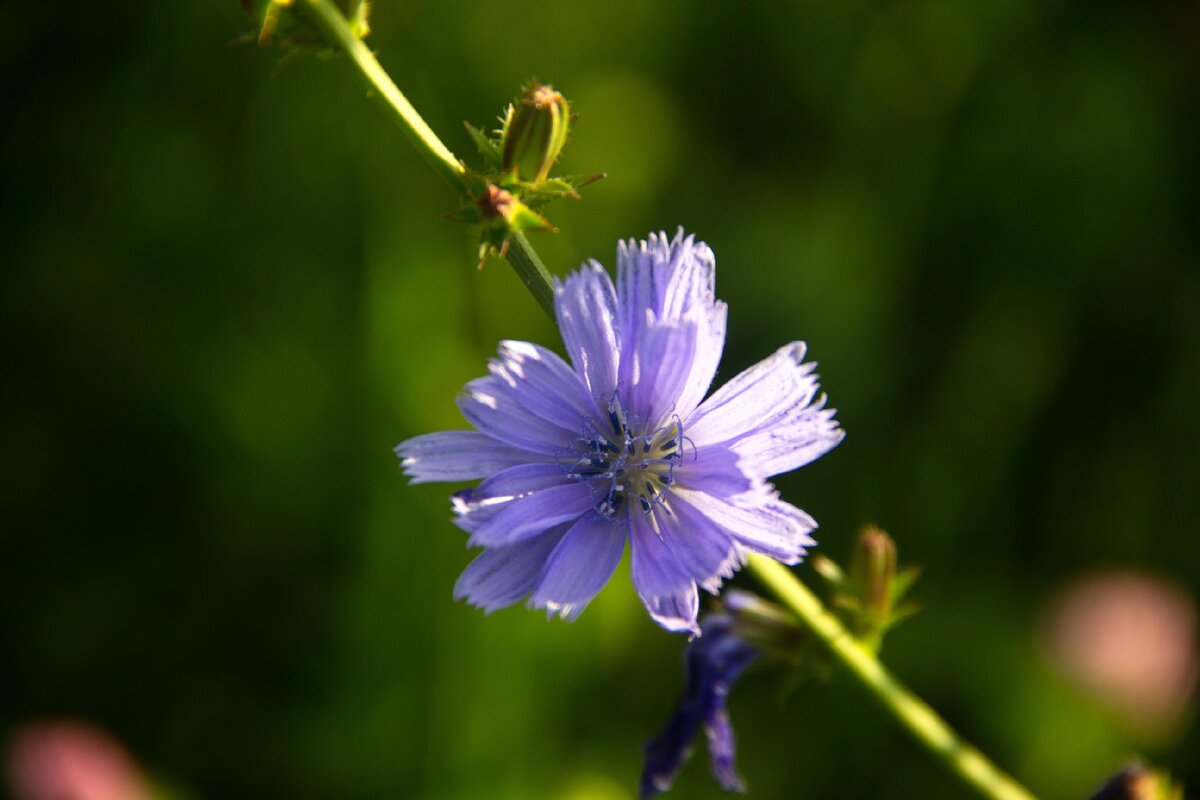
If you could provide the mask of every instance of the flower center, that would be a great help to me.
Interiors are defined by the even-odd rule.
[[[587,424],[588,431],[579,437],[580,449],[576,451],[574,460],[566,462],[569,477],[576,480],[594,480],[606,489],[594,508],[603,516],[613,518],[625,508],[640,508],[643,513],[649,513],[656,505],[665,508],[664,497],[667,490],[675,481],[675,470],[682,460],[685,439],[681,422],[677,417],[666,425],[650,431],[644,431],[636,420],[626,414],[616,396],[609,403],[607,424],[596,425],[590,420]]]

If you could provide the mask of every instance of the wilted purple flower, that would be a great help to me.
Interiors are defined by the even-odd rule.
[[[709,613],[701,622],[702,635],[688,644],[685,656],[686,679],[684,693],[672,717],[660,735],[645,746],[645,763],[640,784],[640,796],[647,799],[670,789],[678,771],[691,752],[691,743],[701,726],[706,734],[713,777],[725,791],[745,792],[745,787],[735,768],[735,745],[733,731],[726,709],[726,696],[738,677],[759,655],[758,650],[739,637],[734,630],[734,617],[725,613]]]
[[[664,235],[619,244],[617,285],[595,261],[555,285],[557,321],[573,367],[545,348],[524,342],[503,341],[488,375],[468,383],[457,404],[475,430],[432,433],[404,441],[396,449],[412,482],[487,479],[453,497],[457,525],[471,534],[469,544],[485,548],[458,579],[454,594],[488,611],[511,605],[529,594],[531,605],[573,619],[608,581],[629,541],[633,582],[650,615],[667,630],[697,632],[698,586],[712,592],[743,563],[746,551],[760,552],[791,565],[801,560],[817,524],[803,511],[781,500],[766,478],[801,467],[836,445],[844,436],[822,398],[803,343],[792,343],[739,375],[704,401],[724,347],[726,306],[714,297],[715,260],[710,248],[680,233],[671,241]]]

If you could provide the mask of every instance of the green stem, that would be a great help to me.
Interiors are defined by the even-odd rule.
[[[426,123],[388,75],[370,50],[354,32],[344,16],[331,0],[299,0],[310,21],[328,42],[344,52],[349,57],[370,95],[393,121],[428,164],[459,193],[463,192],[466,169]],[[517,233],[510,238],[505,258],[551,320],[555,319],[552,280],[549,272],[523,234]]]
[[[864,648],[790,569],[765,556],[754,554],[749,558],[749,568],[812,632],[850,673],[936,758],[984,797],[1000,800],[1034,800],[1034,796],[993,764],[978,750],[962,739],[924,702],[890,674],[877,658]]]
[[[750,555],[749,568],[807,625],[854,677],[858,679],[905,728],[937,758],[983,796],[997,800],[1034,800],[1034,796],[989,762],[983,754],[960,738],[933,710],[890,675],[880,662],[858,642],[789,569],[764,556]],[[430,165],[458,191],[462,191],[465,168],[422,119],[360,39],[331,0],[299,0],[312,21],[325,38],[348,55],[373,96]],[[523,234],[512,235],[506,257],[528,290],[551,319],[555,320],[553,283],[549,272]]]
[[[430,166],[457,189],[461,190],[465,168],[420,116],[379,63],[370,50],[354,33],[340,10],[329,0],[302,0],[301,7],[308,12],[308,17],[329,42],[345,53],[352,61],[371,96],[397,125]]]
[[[553,280],[549,272],[523,233],[519,231],[510,236],[508,251],[505,256],[528,290],[553,322],[557,323],[554,307],[554,297]]]

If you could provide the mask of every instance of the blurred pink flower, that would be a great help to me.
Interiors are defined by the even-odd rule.
[[[13,734],[9,746],[7,764],[9,781],[14,800],[149,800],[150,794],[136,765],[120,744],[104,731],[76,721],[49,721],[24,725]]]
[[[1198,671],[1195,604],[1187,594],[1162,579],[1132,570],[1089,575],[1073,582],[1054,600],[1048,612],[1045,642],[1052,661],[1065,676],[1121,713],[1130,723],[1149,732],[1162,732],[1176,721],[1195,688]]]

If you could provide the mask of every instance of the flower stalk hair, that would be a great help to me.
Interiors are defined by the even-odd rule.
[[[651,617],[667,630],[698,634],[699,588],[715,593],[753,551],[792,565],[803,559],[816,524],[809,515],[780,498],[768,478],[806,465],[839,443],[844,436],[819,393],[813,364],[804,361],[805,345],[796,341],[731,380],[705,400],[724,349],[727,309],[714,295],[715,259],[710,248],[679,231],[672,240],[664,234],[619,244],[617,284],[593,261],[555,286],[556,313],[571,365],[544,348],[525,342],[503,342],[487,376],[468,383],[458,403],[474,430],[433,433],[407,440],[395,449],[413,482],[485,479],[481,485],[454,495],[455,521],[484,551],[460,577],[454,593],[489,612],[530,596],[530,605],[572,619],[608,581],[629,543],[633,584]]]
[[[808,629],[847,673],[880,702],[881,706],[937,760],[980,796],[997,800],[1031,800],[1034,796],[954,733],[940,717],[885,669],[876,656],[856,641],[850,632],[788,568],[771,556],[751,551],[746,556],[747,568]],[[346,54],[364,85],[385,113],[398,127],[418,152],[455,190],[462,190],[465,169],[418,114],[361,40],[366,26],[352,26],[332,0],[271,0],[272,4],[295,9],[308,27],[309,33],[324,44]],[[544,265],[521,231],[512,234],[505,256],[536,301],[552,319],[556,316],[556,287]],[[489,457],[494,465],[482,475],[512,465],[511,450],[501,447],[479,455],[480,463]],[[652,441],[663,448],[671,437],[686,444],[693,432],[680,412],[685,428]],[[589,375],[600,375],[591,363],[585,371]],[[662,372],[663,364],[648,364],[647,368]],[[663,331],[660,335],[669,340],[674,334]],[[570,341],[571,334],[564,330],[564,341]],[[592,402],[603,398],[593,393]]]

